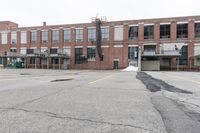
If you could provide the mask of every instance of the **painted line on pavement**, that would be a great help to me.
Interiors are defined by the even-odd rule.
[[[111,75],[106,76],[102,78],[96,80],[88,83],[88,84],[92,84],[97,82],[100,81],[104,80],[113,76],[115,74],[111,74]]]
[[[200,84],[200,81],[197,81],[189,78],[181,77],[169,74],[163,73],[167,75],[175,78],[184,80],[192,82],[198,84]]]

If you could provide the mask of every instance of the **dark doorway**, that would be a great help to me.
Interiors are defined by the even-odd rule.
[[[118,60],[114,60],[113,65],[114,63],[113,68],[114,69],[118,69],[119,67],[119,61]]]

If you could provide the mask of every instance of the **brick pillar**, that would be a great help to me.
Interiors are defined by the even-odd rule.
[[[75,28],[73,27],[71,27],[71,43],[70,41],[71,48],[71,52],[70,50],[71,54],[70,57],[71,55],[70,60],[70,68],[74,68],[75,62]]]
[[[7,37],[7,49],[8,51],[11,47],[11,32],[8,32]]]
[[[48,31],[48,45],[47,43],[48,48],[51,48],[52,44],[52,30],[50,28]]]
[[[188,48],[188,65],[190,66],[194,66],[194,44],[193,40],[195,39],[195,24],[194,20],[189,20],[188,27],[188,37],[189,41]]]
[[[128,25],[124,25],[124,42],[123,49],[122,53],[123,51],[122,56],[122,66],[120,67],[124,68],[127,67],[128,63],[128,46],[129,36],[128,38],[129,32],[129,26]]]
[[[156,48],[156,53],[159,53],[160,49],[160,43],[159,45],[160,35],[160,24],[159,23],[155,23],[154,28],[154,38],[157,43]]]
[[[30,31],[27,31],[27,42],[26,47],[29,48],[30,48]]]
[[[39,48],[41,47],[41,31],[39,30],[37,30],[37,34],[36,47]]]
[[[143,42],[144,40],[144,23],[139,23],[139,32],[138,30],[139,34],[138,32],[138,38],[139,42]]]
[[[17,40],[17,45],[16,43],[17,47],[17,53],[21,54],[20,53],[21,43],[21,38],[20,34],[21,36],[20,31],[17,31],[16,34],[17,38],[16,36]]]
[[[59,31],[59,48],[63,48],[63,47],[64,43],[63,45],[64,39],[64,33],[63,29],[60,28]]]
[[[83,28],[83,55],[87,56],[87,48],[88,38],[88,34],[87,36],[88,32],[87,28],[85,25]]]
[[[177,36],[176,38],[177,30],[177,24],[174,20],[172,23],[171,21],[171,30],[170,28],[171,34],[171,40],[176,40]]]

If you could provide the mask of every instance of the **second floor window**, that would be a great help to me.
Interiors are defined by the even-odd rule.
[[[200,38],[200,23],[195,23],[195,36],[196,38]]]
[[[37,32],[36,31],[32,31],[30,34],[30,42],[32,43],[36,43],[37,37]]]
[[[70,42],[71,38],[71,34],[70,29],[65,29],[64,32],[64,42]]]
[[[42,31],[42,43],[47,43],[48,41],[48,31]]]
[[[21,44],[26,44],[27,42],[27,32],[25,31],[21,31]]]
[[[123,39],[123,26],[119,26],[118,28],[118,26],[114,28],[114,40],[117,41],[122,41]]]
[[[108,41],[109,39],[109,27],[104,27],[106,28],[101,28],[102,40],[103,41]]]
[[[129,40],[133,40],[138,38],[138,26],[133,26],[129,27]]]
[[[76,42],[82,42],[83,40],[83,29],[76,29]]]
[[[144,26],[144,39],[154,39],[154,26],[152,25],[148,26]]]
[[[177,38],[187,38],[188,36],[188,24],[177,24]]]
[[[52,33],[52,42],[54,43],[58,43],[59,41],[59,30],[53,30]]]
[[[91,42],[96,41],[96,29],[94,28],[89,28],[88,31],[88,41]]]
[[[12,31],[14,32],[11,32],[11,44],[16,44],[17,42],[17,35],[16,31]]]
[[[166,24],[168,25],[160,25],[160,39],[169,38],[170,38],[170,24]]]
[[[7,33],[1,33],[1,44],[7,44]]]

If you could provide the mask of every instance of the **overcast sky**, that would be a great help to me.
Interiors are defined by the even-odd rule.
[[[9,20],[18,23],[20,27],[23,26],[37,26],[42,25],[42,22],[45,21],[49,24],[66,24],[75,23],[90,22],[92,17],[96,17],[97,13],[101,16],[106,16],[108,21],[119,20],[139,19],[148,18],[172,17],[177,16],[183,16],[200,15],[200,0],[1,0],[0,15],[0,21],[4,21]]]

